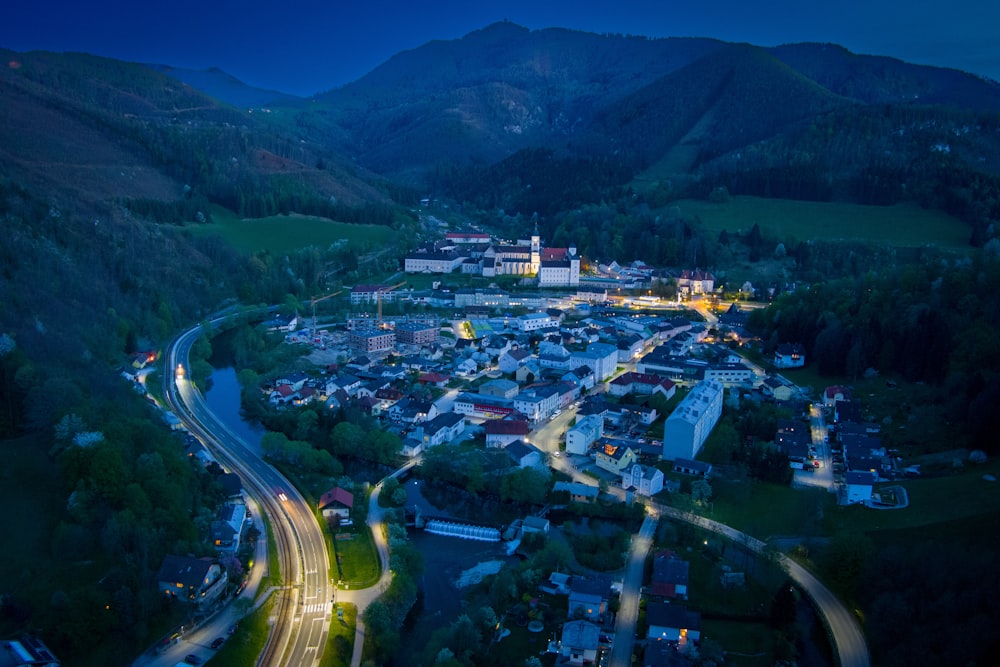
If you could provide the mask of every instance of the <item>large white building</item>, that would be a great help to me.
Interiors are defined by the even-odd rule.
[[[580,272],[580,258],[577,254],[576,248],[571,246],[567,249],[547,248],[543,253],[538,270],[539,287],[579,286]]]
[[[414,252],[406,255],[404,262],[404,270],[408,273],[451,273],[467,258],[457,253],[447,252]]]
[[[566,453],[580,455],[587,454],[591,445],[603,436],[604,418],[600,415],[589,415],[579,419],[575,426],[566,431]]]
[[[593,343],[588,346],[586,351],[572,353],[570,359],[569,370],[574,370],[579,367],[586,365],[594,372],[595,379],[598,383],[612,376],[617,371],[618,355],[617,346],[603,343]]]
[[[694,459],[720,417],[722,412],[724,388],[722,384],[713,380],[706,380],[697,384],[678,405],[666,420],[664,430],[662,458],[666,460],[681,458]]]

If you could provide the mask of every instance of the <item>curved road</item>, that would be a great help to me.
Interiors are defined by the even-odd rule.
[[[778,564],[784,568],[792,579],[814,603],[833,641],[833,648],[838,664],[842,667],[870,667],[870,658],[865,638],[855,617],[844,605],[816,576],[796,562],[783,554],[774,552]],[[550,453],[549,466],[567,474],[575,481],[594,486],[594,479],[583,474],[572,464],[572,457],[556,454],[559,450],[558,433],[564,432],[575,411],[567,410],[564,414],[542,427],[533,440],[537,448]],[[690,513],[653,502],[647,502],[647,511],[665,517],[690,523],[724,536],[758,553],[764,553],[768,545],[762,541],[727,525]],[[618,645],[624,642],[630,650],[633,642],[617,636],[610,663],[614,667],[630,665],[630,654]],[[648,550],[646,536],[648,520],[633,541],[632,553]],[[612,486],[607,490],[624,502],[626,492],[619,486]],[[627,606],[626,595],[631,589],[627,586],[623,590],[621,607]]]
[[[203,330],[198,326],[183,333],[171,343],[166,353],[165,396],[171,408],[192,432],[201,436],[214,456],[227,467],[239,473],[249,493],[257,499],[269,517],[277,544],[284,582],[289,590],[278,598],[272,634],[258,665],[318,666],[325,647],[332,615],[333,586],[328,579],[329,563],[324,535],[310,507],[291,483],[250,449],[243,440],[232,432],[211,412],[199,390],[187,379],[176,377],[174,371],[180,363],[187,369],[190,348]],[[212,321],[214,326],[225,318]]]

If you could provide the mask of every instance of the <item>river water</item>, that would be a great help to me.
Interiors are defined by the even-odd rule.
[[[204,394],[206,402],[214,414],[234,433],[244,440],[251,450],[259,454],[261,453],[260,444],[265,431],[261,425],[248,423],[243,418],[241,412],[241,393],[236,371],[232,366],[214,368],[210,377],[209,388]]]

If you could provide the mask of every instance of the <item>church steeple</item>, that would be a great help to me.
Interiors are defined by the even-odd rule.
[[[531,238],[531,257],[532,271],[537,273],[540,263],[540,237],[538,227],[537,217],[535,220],[533,232]]]

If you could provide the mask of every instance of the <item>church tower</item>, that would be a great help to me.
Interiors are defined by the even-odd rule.
[[[536,219],[531,239],[531,263],[532,273],[537,273],[540,267],[540,239],[537,220]]]

